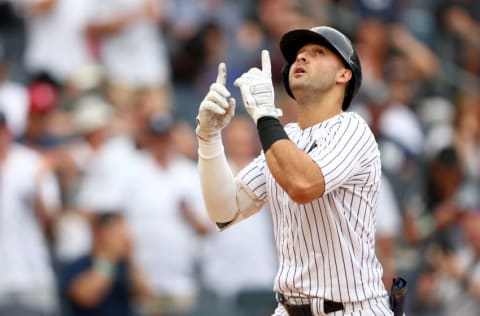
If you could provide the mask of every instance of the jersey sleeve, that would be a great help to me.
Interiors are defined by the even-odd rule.
[[[336,121],[326,130],[325,134],[315,139],[316,147],[310,152],[310,156],[318,165],[321,169],[325,180],[325,195],[350,181],[362,180],[363,176],[368,176],[368,174],[362,175],[360,170],[363,164],[367,165],[378,158],[378,146],[368,125],[357,115],[344,115],[342,118]]]
[[[267,201],[267,196],[265,176],[264,171],[266,167],[265,155],[261,154],[239,172],[235,180],[236,184],[236,201],[238,210],[234,219],[227,223],[220,225],[217,222],[217,229],[223,231],[241,221],[260,211]]]
[[[266,161],[264,154],[262,153],[255,159],[249,164],[240,171],[237,178],[239,178],[255,195],[259,200],[266,200],[267,196],[265,170],[267,168]]]

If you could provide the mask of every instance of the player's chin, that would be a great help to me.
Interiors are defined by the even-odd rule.
[[[293,78],[293,80],[290,80],[289,85],[290,89],[294,95],[296,91],[304,90],[307,86],[306,82],[303,80],[297,78]]]

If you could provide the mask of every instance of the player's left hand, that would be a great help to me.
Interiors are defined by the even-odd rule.
[[[283,115],[281,109],[276,108],[274,102],[274,92],[271,75],[271,63],[269,53],[267,50],[262,50],[262,69],[252,68],[237,79],[235,80],[234,85],[240,88],[241,93],[244,105],[247,111],[254,121],[256,125],[260,117],[273,117],[277,118]]]

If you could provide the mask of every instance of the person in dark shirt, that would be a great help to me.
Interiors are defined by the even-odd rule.
[[[120,213],[103,213],[95,215],[92,221],[93,229],[93,240],[92,249],[90,253],[64,265],[62,272],[62,293],[65,299],[65,314],[72,316],[133,316],[135,307],[132,303],[132,298],[137,296],[141,298],[150,296],[150,288],[140,270],[136,268],[131,257],[132,245],[130,234],[126,223]]]

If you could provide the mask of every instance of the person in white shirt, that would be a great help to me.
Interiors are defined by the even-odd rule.
[[[49,253],[49,243],[47,237],[52,238],[51,233],[55,212],[60,207],[59,190],[57,180],[44,160],[35,152],[21,145],[12,142],[10,132],[7,127],[5,115],[0,112],[0,263],[0,315],[30,316],[35,315],[55,315],[58,305],[56,282]]]
[[[90,65],[93,61],[86,35],[86,28],[91,9],[96,3],[89,0],[19,0],[14,3],[19,7],[25,18],[27,34],[27,39],[25,57],[25,65],[28,72],[31,76],[35,76],[39,73],[47,73],[59,83],[64,83],[83,67]]]
[[[199,289],[195,270],[200,238],[210,231],[203,207],[197,169],[195,163],[176,152],[171,134],[174,123],[171,117],[154,115],[150,121],[144,149],[139,156],[135,166],[135,177],[131,182],[123,205],[128,223],[131,225],[135,244],[135,255],[140,268],[144,271],[153,288],[154,298],[143,309],[147,315],[190,315],[197,303]]]
[[[116,209],[123,212],[134,238],[134,254],[139,266],[147,276],[155,295],[150,301],[140,307],[146,315],[155,315],[156,311],[163,315],[184,315],[190,313],[195,307],[198,294],[198,286],[195,274],[195,263],[198,253],[198,238],[208,232],[203,207],[197,169],[194,162],[178,154],[173,147],[173,141],[170,134],[173,124],[171,118],[152,116],[151,119],[137,117],[134,139],[123,136],[114,137],[102,145],[87,171],[79,191],[78,206],[88,211],[99,209]]]
[[[65,196],[64,201],[65,209],[61,216],[57,219],[56,231],[57,235],[56,242],[56,255],[59,261],[67,261],[78,257],[86,252],[90,249],[91,239],[90,229],[86,220],[88,217],[86,213],[77,209],[76,201],[82,181],[94,163],[104,147],[108,142],[112,135],[113,107],[108,103],[99,95],[92,94],[86,95],[74,104],[72,113],[73,131],[80,137],[75,141],[66,147],[65,165],[64,172],[69,174],[68,179],[64,185]]]
[[[23,134],[26,125],[28,108],[28,96],[27,89],[22,84],[9,80],[9,69],[10,63],[7,54],[6,47],[0,43],[0,109],[7,117],[8,126],[14,138],[18,138]]]
[[[95,4],[95,10],[88,27],[89,34],[99,40],[100,46],[100,60],[105,72],[108,96],[113,104],[121,108],[135,105],[139,98],[156,104],[160,110],[169,108],[171,104],[170,97],[170,71],[167,48],[161,30],[160,23],[164,16],[164,8],[160,6],[161,1],[147,0],[102,0]]]

